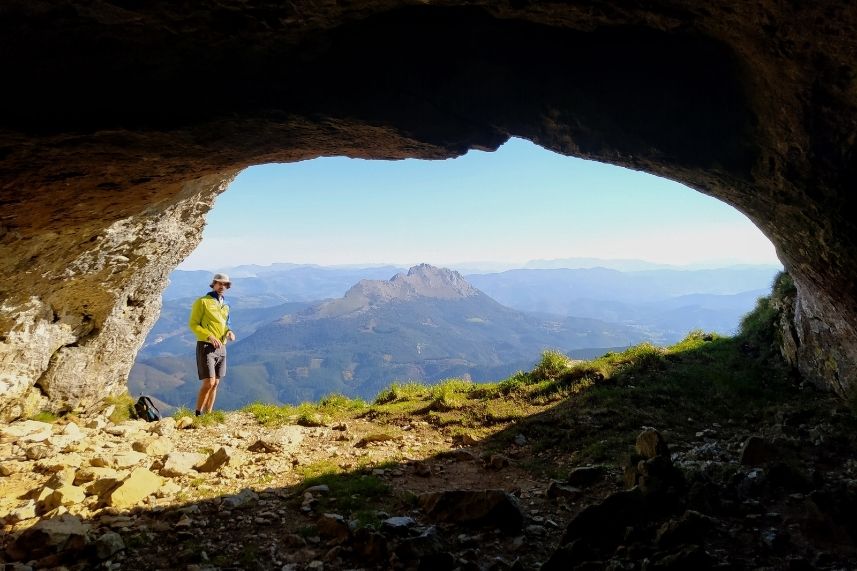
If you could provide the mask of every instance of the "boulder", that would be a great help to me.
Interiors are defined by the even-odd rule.
[[[421,494],[418,498],[419,505],[427,515],[436,521],[442,522],[493,526],[508,532],[520,530],[523,523],[523,515],[516,499],[503,490],[447,490]]]
[[[227,496],[222,500],[222,504],[224,507],[232,509],[245,507],[258,501],[259,497],[252,489],[246,488],[235,494]]]
[[[150,433],[162,436],[167,436],[173,434],[177,427],[177,421],[172,417],[165,417],[160,420],[149,425],[148,430]]]
[[[156,438],[147,438],[136,441],[132,443],[132,450],[151,456],[162,456],[168,454],[173,451],[174,445],[170,439],[163,437]]]
[[[42,442],[48,439],[53,434],[53,424],[31,420],[24,420],[0,427],[0,443],[11,442],[15,442],[19,444]]]
[[[72,485],[65,485],[55,489],[48,493],[40,503],[38,507],[42,513],[48,512],[60,506],[68,507],[74,505],[83,503],[86,497],[85,489]]]
[[[638,435],[635,444],[636,453],[644,459],[649,459],[661,456],[669,457],[670,453],[668,446],[666,442],[658,431],[653,429],[646,429]]]
[[[141,464],[149,460],[147,454],[135,451],[129,451],[123,452],[111,456],[109,465],[114,468],[120,469],[125,468],[130,468]]]
[[[584,466],[575,468],[570,472],[566,481],[569,485],[577,487],[585,487],[590,486],[604,479],[606,471],[604,466],[597,465],[595,466]]]
[[[110,531],[99,537],[95,542],[95,548],[96,556],[101,560],[106,560],[125,548],[124,542],[118,533]]]
[[[65,514],[53,519],[44,519],[22,533],[6,551],[15,560],[24,560],[37,559],[47,556],[61,553],[67,559],[73,560],[89,543],[88,535],[92,526],[81,521],[78,517],[69,514]]]
[[[129,508],[135,506],[148,496],[155,493],[163,483],[163,479],[144,468],[135,468],[117,487],[110,491],[105,501],[109,506],[119,508]]]
[[[54,473],[46,483],[45,486],[52,489],[57,489],[63,486],[74,484],[76,479],[76,469],[73,467],[63,467],[62,469]]]
[[[239,466],[243,463],[243,459],[236,450],[228,447],[222,447],[213,453],[202,463],[194,467],[199,472],[214,472],[225,466]]]
[[[36,503],[33,499],[28,499],[23,506],[20,506],[12,510],[4,517],[0,519],[4,523],[8,525],[12,525],[21,521],[31,519],[36,517]]]
[[[189,474],[194,471],[194,466],[200,465],[205,461],[206,457],[202,454],[191,452],[171,452],[164,458],[163,465],[159,472],[161,476],[170,477],[179,477]]]
[[[741,450],[740,459],[740,464],[748,466],[759,466],[773,459],[777,456],[777,451],[775,446],[769,441],[759,436],[750,436],[744,443]]]
[[[572,500],[580,498],[583,494],[582,490],[573,486],[565,485],[555,481],[550,483],[550,484],[546,492],[548,498],[557,498],[561,497]]]
[[[92,482],[101,479],[108,478],[121,479],[124,475],[116,470],[111,468],[90,466],[81,468],[75,472],[74,483],[75,485],[79,485]]]
[[[329,539],[332,544],[341,544],[348,540],[350,536],[350,530],[348,524],[342,516],[338,514],[329,513],[325,513],[316,520],[316,527],[320,536],[324,538]]]

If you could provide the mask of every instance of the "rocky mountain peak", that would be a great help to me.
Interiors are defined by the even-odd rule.
[[[408,274],[398,273],[389,280],[361,280],[346,292],[343,298],[329,301],[317,306],[310,314],[310,318],[341,316],[361,311],[396,300],[400,301],[421,299],[444,299],[448,300],[463,299],[477,295],[481,292],[468,283],[458,272],[425,264],[420,264],[409,269]]]
[[[364,298],[372,302],[380,302],[391,301],[395,299],[404,300],[417,298],[456,299],[470,297],[476,295],[480,292],[468,283],[458,272],[444,268],[440,268],[426,264],[420,264],[409,269],[408,274],[398,273],[388,281],[374,280],[361,280],[345,294],[345,299]]]

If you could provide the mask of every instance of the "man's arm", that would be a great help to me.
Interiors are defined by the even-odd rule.
[[[211,335],[208,331],[202,327],[201,323],[204,312],[204,307],[201,299],[197,299],[192,306],[188,322],[188,325],[191,331],[196,335],[197,339],[206,339]]]

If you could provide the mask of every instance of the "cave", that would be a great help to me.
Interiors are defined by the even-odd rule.
[[[8,421],[40,410],[92,412],[106,395],[122,391],[135,354],[157,315],[168,273],[199,243],[206,213],[237,172],[257,163],[298,161],[323,156],[444,159],[475,149],[493,150],[515,135],[555,152],[641,170],[676,181],[728,203],[744,213],[771,239],[798,289],[793,319],[783,328],[783,353],[806,380],[846,397],[857,388],[857,260],[854,185],[857,180],[857,53],[853,48],[857,7],[847,3],[761,3],[717,6],[695,0],[679,4],[665,2],[541,3],[519,0],[420,2],[395,1],[255,3],[228,2],[146,3],[124,0],[76,3],[15,0],[0,7],[0,39],[5,82],[0,149],[0,416]]]

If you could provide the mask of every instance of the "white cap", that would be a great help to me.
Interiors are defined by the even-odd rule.
[[[212,279],[212,283],[217,282],[221,282],[227,284],[231,284],[231,282],[228,275],[227,274],[219,273],[215,273]]]

